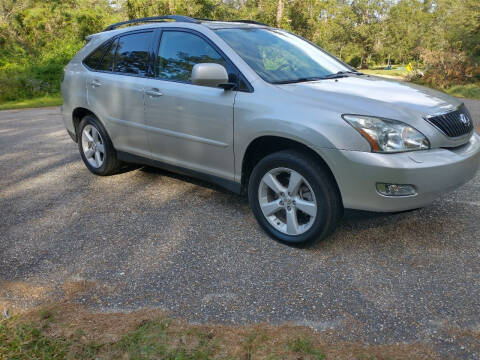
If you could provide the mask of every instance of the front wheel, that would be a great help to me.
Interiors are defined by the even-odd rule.
[[[269,155],[260,161],[254,169],[250,178],[248,191],[250,204],[253,212],[259,223],[266,232],[276,239],[289,244],[304,244],[324,238],[333,231],[343,211],[342,201],[334,180],[328,170],[314,158],[301,152],[290,150],[279,152]]]

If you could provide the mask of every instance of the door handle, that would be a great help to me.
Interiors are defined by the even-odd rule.
[[[102,84],[97,80],[92,80],[90,83],[90,84],[93,88],[100,87]]]
[[[145,94],[152,97],[159,97],[163,95],[164,94],[160,92],[159,89],[153,88],[155,89],[147,90],[146,89]]]

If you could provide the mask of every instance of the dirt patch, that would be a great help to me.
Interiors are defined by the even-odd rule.
[[[62,287],[63,292],[64,300],[70,301],[74,301],[79,299],[88,295],[91,299],[95,301],[99,297],[111,294],[115,291],[116,287],[108,284],[101,283],[97,281],[83,280],[73,281],[65,282]]]
[[[92,302],[99,301],[100,298],[107,296],[115,292],[116,287],[111,285],[95,281],[79,279],[66,282],[62,284],[54,286],[40,285],[33,285],[29,282],[17,281],[0,281],[0,310],[7,307],[16,310],[33,308],[54,302],[76,302],[88,297]]]
[[[37,306],[50,298],[53,289],[49,286],[33,285],[29,283],[20,281],[4,281],[0,280],[0,309],[6,308],[7,306],[12,308],[17,309],[23,304],[27,306]]]
[[[77,297],[78,296],[84,295],[88,294],[88,292],[97,287],[97,283],[93,281],[82,280],[80,281],[76,281],[68,282],[64,283],[63,288],[65,295],[66,299],[72,299]]]
[[[44,286],[38,286],[32,285],[28,283],[19,281],[0,281],[0,297],[4,297],[21,298],[25,299],[29,298],[34,299],[44,299],[49,291],[51,291],[51,288]]]
[[[81,306],[67,302],[52,304],[20,313],[14,322],[45,322],[49,325],[45,328],[47,334],[51,336],[71,338],[77,330],[81,329],[83,334],[83,340],[87,341],[108,342],[118,341],[124,335],[137,327],[144,321],[155,319],[160,319],[166,317],[165,312],[158,310],[147,309],[130,313],[97,313],[89,311]]]

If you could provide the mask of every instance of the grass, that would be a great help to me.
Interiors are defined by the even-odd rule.
[[[10,101],[2,103],[0,103],[0,110],[18,109],[27,108],[36,108],[43,107],[58,106],[62,104],[62,99],[60,94],[54,94],[52,95],[47,95],[42,97],[30,99],[14,101]]]
[[[443,90],[445,92],[453,96],[473,99],[478,100],[480,100],[480,83],[476,84],[458,85],[455,85]]]
[[[343,342],[333,331],[318,333],[305,327],[260,325],[243,326],[193,325],[169,318],[164,314],[154,310],[146,310],[130,313],[104,314],[92,313],[72,304],[61,303],[19,314],[7,319],[0,319],[0,359],[154,359],[177,360],[235,359],[242,360],[265,359],[292,359],[313,360],[336,359],[369,359],[373,360],[394,359],[434,359],[438,355],[423,344],[399,344],[371,346],[362,344]]]
[[[386,70],[384,67],[380,67],[369,69],[365,69],[359,70],[362,72],[370,75],[385,76],[402,78],[406,78],[409,72],[405,69],[404,65],[403,67],[394,67],[390,70]]]
[[[299,353],[305,356],[309,356],[316,360],[322,360],[326,359],[326,355],[314,347],[312,341],[307,338],[297,337],[294,342],[289,344],[290,349],[297,353]]]
[[[443,88],[430,85],[423,82],[422,79],[414,80],[415,83],[432,88],[436,90],[444,92],[452,96],[463,98],[467,98],[476,100],[480,100],[480,83],[476,83],[459,85],[453,85]]]

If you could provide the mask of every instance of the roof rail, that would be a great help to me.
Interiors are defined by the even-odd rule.
[[[204,21],[210,21],[215,22],[213,21],[226,22],[235,22],[242,23],[259,25],[264,26],[270,26],[267,24],[263,23],[252,20],[247,19],[231,20],[224,20],[226,21],[221,20],[217,20],[205,18],[194,18],[195,20]]]
[[[241,20],[232,20],[227,22],[235,22],[251,24],[266,26],[270,26],[270,25],[263,23],[252,20],[245,20],[239,19]]]
[[[160,16],[148,17],[136,19],[115,23],[107,27],[102,31],[108,31],[113,30],[123,25],[132,24],[142,23],[157,22],[162,22],[168,20],[174,20],[177,22],[200,23],[200,21],[196,19],[187,16],[175,15],[169,15],[165,16]]]

